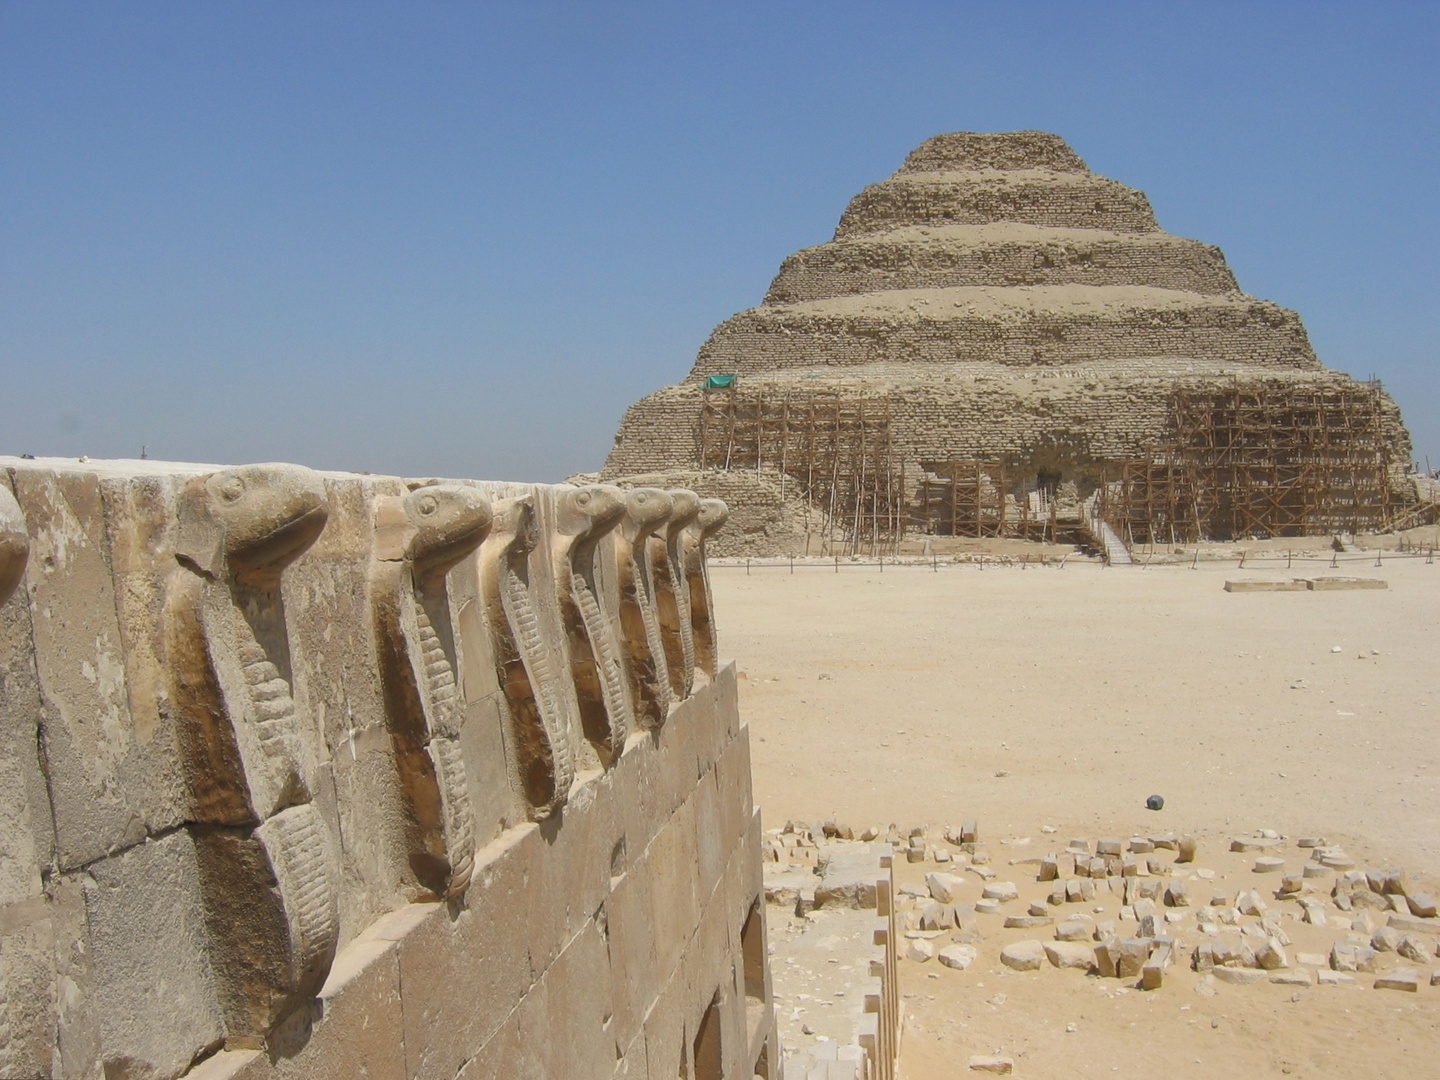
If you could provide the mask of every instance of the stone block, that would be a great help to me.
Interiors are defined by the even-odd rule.
[[[1388,582],[1383,579],[1342,576],[1324,576],[1304,580],[1306,587],[1314,591],[1368,590],[1382,590],[1388,588]]]
[[[1377,976],[1374,985],[1374,989],[1388,989],[1404,991],[1413,993],[1418,992],[1420,977],[1414,969],[1401,969]]]
[[[1314,981],[1312,972],[1304,968],[1286,970],[1280,970],[1273,973],[1269,980],[1272,984],[1295,986],[1311,986]]]
[[[1115,959],[1116,975],[1121,978],[1133,978],[1140,974],[1144,964],[1149,959],[1151,948],[1151,940],[1138,938],[1121,939],[1117,944],[1118,950]]]
[[[1378,966],[1377,953],[1368,947],[1337,943],[1332,946],[1330,958],[1330,966],[1334,971],[1355,972],[1374,972]]]
[[[1407,935],[1403,935],[1397,930],[1391,927],[1386,926],[1376,929],[1371,938],[1370,947],[1377,952],[1396,952],[1400,943]]]
[[[953,904],[960,901],[964,879],[956,875],[945,873],[932,873],[926,875],[926,884],[930,895],[936,900],[944,904]]]
[[[1008,916],[1003,924],[1007,928],[1025,928],[1030,929],[1053,924],[1054,920],[1053,916],[1042,916],[1019,915],[1015,916]]]
[[[1264,914],[1268,909],[1267,905],[1257,892],[1250,890],[1246,890],[1237,895],[1234,907],[1243,915],[1252,916],[1259,916]]]
[[[184,1075],[187,1080],[237,1080],[258,1075],[263,1076],[268,1063],[261,1051],[252,1049],[222,1049],[199,1063]]]
[[[1118,976],[1118,964],[1120,953],[1118,941],[1114,934],[1108,934],[1092,949],[1095,966],[1101,976],[1111,978]]]
[[[405,1080],[404,1048],[396,1033],[403,1030],[397,947],[395,941],[365,938],[351,943],[337,955],[329,976],[318,997],[304,1044],[298,1050],[256,1060],[236,1074],[236,1080],[341,1080],[353,1077],[373,1077],[377,1080]]]
[[[1248,578],[1246,579],[1227,579],[1223,587],[1225,592],[1236,593],[1304,591],[1310,588],[1306,581],[1299,579],[1283,580]]]
[[[1403,933],[1423,933],[1440,935],[1440,919],[1425,917],[1408,916],[1396,913],[1388,916],[1387,925]]]
[[[954,925],[954,910],[952,906],[941,904],[935,901],[931,901],[922,907],[920,925],[922,930],[930,931],[951,929]]]
[[[1196,839],[1190,836],[1184,836],[1177,839],[1175,863],[1190,863],[1194,861],[1198,846]]]
[[[1209,973],[1220,981],[1235,985],[1252,985],[1264,981],[1270,977],[1270,972],[1262,969],[1237,967],[1216,967]]]
[[[56,920],[45,897],[41,896],[0,908],[0,998],[0,1075],[49,1076],[57,1040],[57,1011],[58,997]],[[67,980],[63,987],[73,999],[63,1004],[73,1007],[76,988]]]
[[[117,607],[101,483],[95,474],[18,470],[14,477],[15,496],[25,514],[32,545],[25,577],[31,611],[46,614],[33,620],[35,668],[45,706],[42,728],[59,863],[62,869],[78,867],[180,824],[188,805],[173,728],[154,711],[137,726],[131,712],[125,649]]]
[[[1416,935],[1406,934],[1400,937],[1395,950],[1399,956],[1417,963],[1428,963],[1434,956],[1433,944]]]
[[[611,967],[612,991],[615,1014],[615,1037],[618,1044],[627,1045],[639,1035],[646,1010],[662,983],[652,927],[651,905],[653,901],[648,883],[632,871],[615,880],[605,906]]]
[[[1044,943],[1037,941],[1020,941],[1006,946],[1002,949],[1000,959],[1005,966],[1017,971],[1039,970],[1046,960],[1046,951]]]
[[[1412,915],[1421,918],[1435,918],[1437,913],[1436,902],[1431,894],[1427,892],[1415,892],[1406,896],[1409,910]]]
[[[1277,937],[1271,936],[1260,947],[1255,950],[1255,960],[1258,966],[1266,970],[1275,970],[1288,967],[1289,963],[1282,944]]]
[[[976,948],[968,944],[954,944],[941,949],[937,954],[937,958],[942,965],[958,970],[965,970],[974,962],[978,955]]]
[[[1057,968],[1073,968],[1088,972],[1095,967],[1094,950],[1087,943],[1076,941],[1057,941],[1044,943],[1044,952],[1051,965]]]
[[[917,938],[907,940],[904,953],[905,959],[918,963],[923,963],[933,958],[937,952],[934,944],[931,940]]]
[[[1092,928],[1090,924],[1084,921],[1075,919],[1067,919],[1056,926],[1055,935],[1056,940],[1070,942],[1087,940],[1091,937]]]
[[[876,882],[882,873],[877,855],[867,844],[829,845],[828,861],[816,889],[817,903],[821,906],[841,906],[866,909],[876,908]]]
[[[407,1076],[413,1080],[450,1080],[476,1051],[491,1038],[533,982],[530,954],[531,917],[541,900],[530,875],[543,842],[538,826],[528,824],[509,831],[477,853],[465,907],[453,912],[442,905],[413,905],[424,910],[422,919],[398,940],[401,985],[404,993],[404,1037]]]
[[[982,889],[982,899],[992,899],[1002,903],[1012,901],[1018,898],[1018,888],[1013,882],[988,882]]]
[[[1316,972],[1317,984],[1323,986],[1353,986],[1358,985],[1353,975],[1346,972],[1325,969],[1321,969]]]
[[[1234,837],[1230,844],[1230,851],[1235,852],[1264,852],[1282,846],[1282,841],[1276,838],[1261,836]]]
[[[201,902],[196,849],[188,831],[178,830],[91,865],[83,881],[85,910],[93,968],[90,1008],[98,1019],[102,1057],[108,1068],[147,1069],[157,1074],[175,1073],[187,1066],[196,1050],[225,1036],[210,963],[211,943]]]
[[[1171,964],[1172,946],[1167,944],[1162,944],[1154,950],[1142,968],[1141,977],[1141,988],[1147,990],[1159,989],[1163,982],[1163,972]]]

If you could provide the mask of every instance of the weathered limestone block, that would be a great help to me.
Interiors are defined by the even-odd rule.
[[[649,540],[668,521],[672,508],[671,496],[659,489],[637,488],[626,493],[626,512],[620,528],[615,533],[621,628],[626,654],[626,665],[638,722],[643,728],[656,728],[665,722],[671,698],[671,684],[656,602],[656,585]]]
[[[0,1076],[49,1076],[55,1057],[55,1014],[56,988],[53,927],[49,919],[39,918],[23,927],[10,929],[0,936]]]
[[[575,751],[571,744],[570,682],[557,660],[555,645],[546,640],[541,593],[535,586],[531,555],[541,543],[533,496],[496,501],[492,529],[479,550],[480,587],[493,646],[495,664],[509,714],[508,741],[516,781],[534,818],[543,819],[564,804],[575,776]]]
[[[23,579],[29,553],[30,544],[23,513],[8,486],[0,486],[0,604],[5,603]]]
[[[671,511],[665,523],[649,540],[653,578],[655,585],[656,613],[660,624],[672,694],[677,701],[689,697],[693,684],[695,665],[695,648],[688,575],[685,571],[685,555],[684,548],[686,532],[697,522],[700,509],[699,496],[686,489],[670,489],[665,493],[671,498]]]
[[[392,529],[376,529],[377,546],[372,585],[375,629],[391,737],[406,810],[405,821],[409,864],[417,882],[435,896],[452,898],[463,894],[468,885],[475,847],[475,831],[464,759],[459,740],[462,717],[457,682],[458,654],[447,581],[448,572],[480,544],[491,524],[490,501],[477,489],[447,484],[418,488],[400,500],[384,500],[376,506],[377,518],[395,519]],[[397,527],[408,534],[402,544],[383,534]]]
[[[349,1080],[360,1076],[372,1080],[406,1080],[402,1008],[397,947],[393,940],[363,936],[340,951],[317,998],[301,1052],[292,1055],[255,1053],[226,1080]]]
[[[78,867],[178,824],[185,816],[185,799],[173,740],[166,726],[133,718],[126,669],[125,637],[118,614],[115,582],[110,566],[112,538],[106,523],[106,500],[99,474],[93,471],[47,469],[40,462],[18,462],[10,468],[16,498],[28,524],[31,547],[26,573],[36,671],[44,707],[40,720],[54,816],[57,860],[62,870]]]
[[[601,552],[614,529],[620,524],[626,507],[624,491],[609,485],[593,485],[557,491],[553,558],[558,600],[569,644],[571,675],[575,684],[582,728],[606,767],[619,755],[636,723],[621,641],[601,584]]]
[[[89,948],[93,955],[93,982],[87,1004],[99,1020],[103,1074],[142,1077],[173,1077],[184,1071],[199,1048],[215,1045],[226,1036],[213,970],[229,958],[213,950],[202,905],[198,846],[183,828],[91,865],[81,877]],[[253,892],[241,904],[253,902]]]
[[[702,499],[694,524],[684,537],[684,561],[691,607],[696,667],[713,679],[718,671],[719,644],[713,614],[713,596],[710,585],[706,553],[707,541],[725,525],[729,517],[729,508],[721,499]]]
[[[465,907],[452,913],[443,905],[412,905],[419,922],[410,930],[397,933],[400,961],[400,981],[404,994],[404,1035],[407,1076],[419,1080],[451,1080],[463,1064],[497,1032],[535,980],[528,955],[531,939],[530,918],[544,899],[529,879],[532,862],[544,842],[538,826],[528,822],[513,829],[478,852]]]

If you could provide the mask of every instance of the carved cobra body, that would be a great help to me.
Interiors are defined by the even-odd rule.
[[[493,530],[480,549],[480,582],[493,644],[498,677],[510,712],[511,741],[518,772],[518,781],[533,817],[544,818],[564,803],[574,778],[573,748],[569,745],[568,718],[560,676],[547,649],[531,581],[529,557],[539,541],[532,503],[527,499],[502,500],[496,504]]]
[[[409,864],[417,882],[436,897],[454,898],[463,894],[469,883],[475,848],[474,821],[463,758],[458,743],[460,720],[456,673],[458,668],[446,573],[481,543],[489,529],[493,515],[488,499],[477,489],[456,485],[435,485],[417,489],[398,501],[409,536],[398,560],[377,560],[372,571],[372,599],[388,721],[405,806]],[[380,506],[376,512],[393,512],[394,507]]]
[[[626,655],[626,666],[638,722],[642,727],[655,728],[663,724],[668,713],[671,692],[665,649],[655,604],[655,580],[651,562],[649,540],[668,518],[671,511],[671,499],[664,491],[654,488],[635,488],[626,493],[626,512],[616,536],[616,551],[622,634]]]
[[[696,493],[687,489],[670,489],[665,493],[671,498],[671,511],[664,523],[648,541],[655,585],[656,609],[664,646],[670,687],[675,697],[681,699],[689,696],[693,687],[695,656],[688,583],[683,564],[683,534],[698,515],[701,502]]]
[[[190,790],[203,903],[222,1010],[229,1036],[264,1039],[279,1020],[320,989],[334,956],[338,933],[334,839],[312,800],[314,770],[319,757],[318,732],[294,701],[287,625],[280,587],[283,570],[316,540],[328,516],[323,484],[317,473],[295,466],[257,464],[193,479],[180,495],[177,558],[180,564],[167,593],[165,638],[184,767]]]
[[[717,634],[713,618],[713,605],[706,554],[706,541],[723,527],[729,516],[728,506],[721,499],[702,499],[697,516],[683,536],[685,571],[688,581],[697,668],[712,678],[717,674],[719,650]]]
[[[625,495],[620,489],[606,485],[590,485],[561,493],[558,499],[554,558],[557,595],[570,649],[570,661],[583,730],[605,766],[621,751],[635,724],[618,633],[600,604],[597,559],[601,542],[618,526],[625,511]]]

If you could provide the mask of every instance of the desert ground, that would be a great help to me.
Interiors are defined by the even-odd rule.
[[[768,829],[787,820],[937,826],[975,817],[1000,875],[1041,896],[1033,866],[1006,864],[1061,849],[1070,838],[1187,833],[1200,837],[1199,865],[1217,872],[1217,889],[1261,888],[1229,845],[1230,837],[1273,828],[1290,842],[1282,854],[1301,865],[1294,839],[1319,835],[1350,852],[1359,867],[1399,865],[1424,887],[1440,883],[1440,668],[1440,559],[1355,556],[1331,570],[1327,551],[1287,568],[1283,561],[1114,568],[1070,560],[1064,568],[863,566],[716,567],[711,571],[726,653],[739,661],[743,716],[751,730],[755,798]],[[1407,1076],[1434,1075],[1440,1044],[1440,985],[1409,993],[1327,987],[1196,985],[1199,979],[1182,960],[1156,993],[1126,992],[1120,983],[1070,971],[1011,972],[997,963],[1001,945],[1046,933],[1000,930],[998,920],[982,926],[981,958],[966,971],[902,962],[906,1017],[901,1062],[905,1080],[962,1075],[970,1054],[1004,1053],[1022,1077]],[[1385,590],[1226,593],[1226,579],[1330,575],[1383,578]],[[1288,924],[1297,950],[1318,949],[1346,936],[1333,921],[1324,942],[1309,925]],[[897,884],[920,879],[929,867],[896,860]],[[1118,902],[1105,893],[1093,917],[1114,919]],[[1144,808],[1151,793],[1165,797],[1163,811]]]

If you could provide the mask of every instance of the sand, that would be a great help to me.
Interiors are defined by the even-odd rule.
[[[907,825],[977,818],[998,861],[1010,855],[999,840],[1032,837],[1031,854],[1059,846],[1054,839],[1165,830],[1199,834],[1203,852],[1220,852],[1231,835],[1268,827],[1293,837],[1319,834],[1344,845],[1362,866],[1400,864],[1426,885],[1440,879],[1440,663],[1440,563],[1391,559],[1326,571],[1323,564],[1129,568],[886,568],[713,570],[725,652],[740,662],[743,714],[751,729],[755,795],[768,828],[789,818]],[[1155,994],[1116,994],[1119,983],[1057,971],[1012,976],[993,962],[1000,935],[991,934],[975,967],[965,973],[901,964],[908,1019],[901,1063],[907,1080],[964,1074],[968,1055],[998,1051],[1017,1057],[1017,1077],[1252,1076],[1424,1076],[1440,1046],[1440,986],[1412,995],[1366,989],[1221,986],[1213,998],[1194,994],[1188,970]],[[1225,593],[1225,579],[1326,572],[1385,578],[1388,591]],[[1167,800],[1159,814],[1143,808],[1152,792]]]

